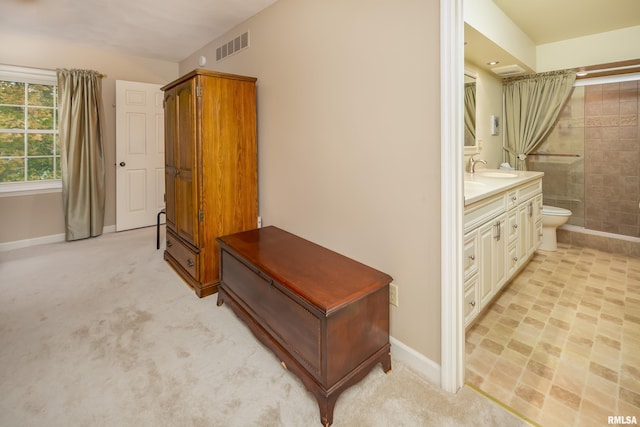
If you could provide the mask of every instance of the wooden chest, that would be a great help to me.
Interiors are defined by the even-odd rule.
[[[257,338],[279,357],[284,367],[297,375],[318,401],[322,423],[327,426],[332,423],[334,406],[340,393],[363,378],[379,362],[386,373],[391,370],[389,335],[389,284],[393,279],[386,274],[275,227],[264,227],[219,238],[221,266],[218,305],[226,302],[249,327]]]

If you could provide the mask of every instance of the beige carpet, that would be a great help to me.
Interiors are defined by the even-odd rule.
[[[162,259],[162,251],[155,250],[155,228],[103,235],[99,238],[69,243],[58,243],[0,253],[0,426],[320,426],[319,412],[315,399],[291,373],[283,369],[271,352],[262,346],[226,306],[216,307],[216,295],[199,300]],[[520,426],[525,424],[492,402],[466,388],[455,395],[442,392],[394,359],[392,373],[386,376],[378,366],[360,383],[343,393],[337,401],[333,426]]]

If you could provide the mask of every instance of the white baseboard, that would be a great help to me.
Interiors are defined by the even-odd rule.
[[[44,236],[16,241],[0,243],[0,252],[40,245],[60,242],[65,241],[65,233],[59,234]],[[103,233],[108,233],[115,232],[115,225],[111,225],[103,227]]]
[[[431,360],[410,347],[399,341],[393,337],[390,337],[391,349],[391,353],[394,358],[408,366],[408,367],[428,381],[438,387],[441,387],[441,366]]]

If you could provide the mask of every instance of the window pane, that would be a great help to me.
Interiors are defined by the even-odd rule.
[[[54,179],[53,168],[53,157],[49,157],[45,158],[28,158],[27,161],[28,168],[27,169],[27,180],[45,180]]]
[[[0,133],[0,156],[25,156],[24,143],[24,133]]]
[[[0,182],[19,182],[24,181],[24,159],[0,159]]]
[[[53,130],[53,109],[43,108],[28,108],[28,129],[40,129]]]
[[[20,107],[0,106],[0,128],[5,129],[24,129],[24,107]]]
[[[24,105],[24,88],[25,84],[16,82],[6,81],[0,80],[0,104]]]
[[[28,146],[27,151],[29,156],[53,155],[53,134],[28,134]]]
[[[34,106],[41,106],[54,107],[54,87],[45,85],[29,84],[28,89],[28,104]]]
[[[55,158],[56,166],[55,175],[55,179],[61,179],[61,163],[60,156],[56,156]]]

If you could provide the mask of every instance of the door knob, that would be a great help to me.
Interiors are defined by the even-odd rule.
[[[126,163],[125,162],[121,162],[118,164],[122,167],[126,166]]]

